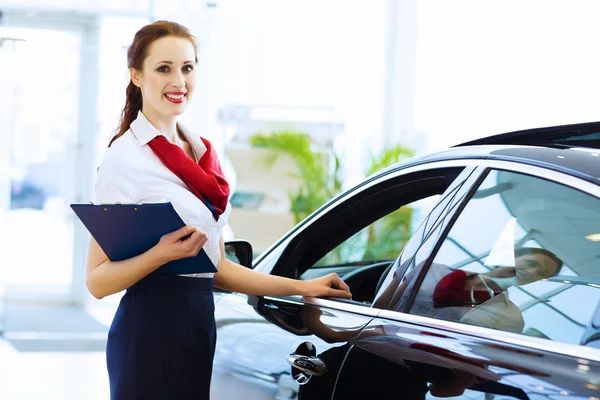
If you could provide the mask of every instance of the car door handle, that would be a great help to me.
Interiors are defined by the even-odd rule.
[[[310,375],[319,376],[324,374],[327,372],[327,368],[325,364],[322,360],[317,357],[313,356],[298,355],[298,354],[293,353],[286,356],[287,362],[293,367],[306,373]]]

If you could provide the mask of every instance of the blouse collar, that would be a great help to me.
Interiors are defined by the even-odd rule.
[[[147,145],[151,140],[158,136],[166,136],[152,125],[141,111],[139,111],[136,119],[130,124],[130,129],[138,141],[141,146]],[[179,122],[178,126],[183,135],[190,144],[195,154],[199,158],[207,151],[206,147],[200,137],[193,134]]]

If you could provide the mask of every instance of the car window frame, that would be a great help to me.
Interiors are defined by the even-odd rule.
[[[411,184],[410,180],[401,183],[402,178],[407,178],[416,174],[432,172],[439,170],[446,169],[463,168],[456,176],[460,176],[468,166],[470,159],[463,162],[451,162],[433,163],[414,167],[392,172],[381,176],[362,188],[358,193],[354,192],[350,195],[343,198],[330,207],[323,211],[320,215],[305,226],[289,241],[269,272],[275,275],[293,278],[297,278],[299,270],[297,267],[303,262],[301,261],[305,259],[303,255],[308,251],[307,246],[310,246],[302,236],[302,232],[312,229],[317,230],[319,225],[327,215],[331,216],[345,212],[349,210],[354,210],[358,208],[357,201],[368,195],[366,193],[379,185],[396,181],[394,186]],[[410,200],[404,204],[409,204],[414,201]],[[312,264],[303,270],[309,269]],[[411,181],[417,181],[416,178]],[[451,182],[448,187],[452,186]]]
[[[328,202],[307,217],[288,232],[280,239],[256,258],[254,261],[254,269],[267,274],[271,273],[276,263],[292,242],[299,239],[298,238],[303,232],[314,224],[318,222],[322,215],[329,212],[360,192],[367,190],[373,186],[378,184],[387,179],[402,175],[406,175],[416,171],[434,169],[456,167],[461,167],[465,168],[469,167],[476,168],[482,160],[482,158],[461,158],[431,161],[422,159],[417,160],[398,167],[389,167],[373,175],[358,185],[341,194]]]
[[[423,223],[410,239],[388,272],[383,283],[376,294],[373,306],[383,309],[389,309],[392,305],[392,299],[396,297],[398,291],[402,290],[406,293],[410,292],[417,281],[413,278],[403,289],[402,285],[409,270],[414,265],[426,264],[448,225],[453,223],[456,217],[461,211],[469,194],[479,185],[485,172],[485,168],[478,164],[471,169],[465,169],[462,181],[458,178],[447,189],[425,219]],[[379,297],[387,291],[392,291],[393,295],[387,302]],[[396,273],[395,269],[400,269],[398,276],[403,277],[394,285],[393,278]],[[415,267],[414,277],[418,276],[420,271]],[[405,297],[403,294],[400,300]],[[405,311],[403,307],[400,311]]]
[[[558,346],[565,345],[586,348],[594,348],[581,345],[542,338],[534,338],[518,333],[448,321],[432,317],[410,314],[410,310],[424,278],[451,230],[474,194],[491,171],[504,171],[527,175],[536,178],[541,179],[577,190],[600,199],[600,183],[594,183],[579,176],[542,167],[510,161],[498,160],[486,160],[481,163],[482,172],[479,176],[477,182],[471,187],[467,196],[463,199],[459,209],[453,216],[451,222],[445,226],[443,233],[436,242],[435,246],[424,263],[418,267],[411,279],[410,285],[402,296],[405,305],[399,310],[386,310],[385,315],[392,316],[407,315],[414,317],[423,318],[428,321],[435,321],[436,325],[445,325],[446,321],[452,327],[451,331],[460,332],[473,330],[477,332],[482,329],[496,336],[505,336],[514,341],[514,335],[524,338],[528,338],[545,341]],[[455,325],[460,325],[461,329],[457,330]],[[407,277],[405,272],[403,278]]]
[[[416,183],[423,184],[423,187],[407,191],[406,194],[395,196],[389,196],[394,200],[387,199],[389,209],[380,210],[364,216],[368,213],[361,213],[359,219],[353,220],[351,224],[344,226],[346,230],[341,236],[341,240],[330,241],[324,247],[328,249],[325,253],[322,249],[318,256],[305,256],[313,250],[315,250],[315,244],[312,244],[303,252],[305,255],[299,265],[301,269],[295,271],[304,273],[312,268],[322,268],[325,266],[316,266],[316,263],[329,253],[356,234],[364,229],[389,215],[396,210],[408,206],[421,199],[428,198],[439,193],[431,193],[433,189],[442,184],[442,177],[432,177],[434,178],[417,179],[390,186],[386,190],[402,192],[403,189],[411,189],[410,186]],[[355,213],[363,209],[361,206],[350,204],[344,209],[338,211],[339,215],[350,211]],[[404,196],[405,200],[409,195],[410,192],[410,201],[399,200]],[[412,196],[419,196],[418,200],[412,200]],[[369,198],[381,195],[378,193],[369,196]],[[392,204],[396,201],[399,201],[402,205]],[[371,260],[374,262],[382,262],[385,260]],[[331,218],[344,218],[339,216],[331,216]],[[306,269],[302,268],[302,264],[307,265]],[[391,263],[397,256],[389,260]],[[351,230],[350,234],[346,233]],[[445,188],[442,193],[446,191]]]

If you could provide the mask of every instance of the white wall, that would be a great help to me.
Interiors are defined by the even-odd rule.
[[[600,3],[596,0],[515,0],[493,1],[467,0],[426,0],[420,2],[416,86],[416,104],[415,127],[429,133],[429,150],[439,149],[470,139],[513,130],[543,126],[600,120],[600,55],[598,51]]]

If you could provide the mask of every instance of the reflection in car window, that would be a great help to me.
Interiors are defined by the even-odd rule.
[[[410,309],[410,313],[579,344],[587,344],[600,333],[599,329],[593,330],[592,319],[600,303],[600,246],[593,235],[600,232],[600,200],[592,196],[556,183],[525,175],[502,171],[491,171],[467,205],[446,238],[425,275]],[[406,275],[405,279],[410,281],[413,277]]]

